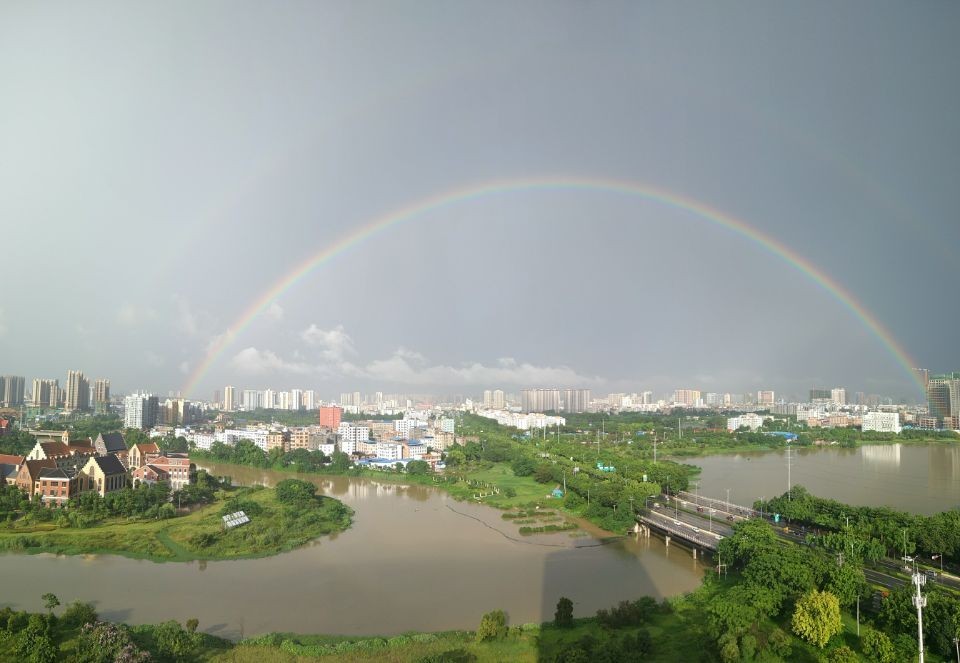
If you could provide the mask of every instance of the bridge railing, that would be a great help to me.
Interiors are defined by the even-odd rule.
[[[654,526],[667,532],[676,537],[696,544],[701,547],[712,550],[716,550],[717,544],[717,539],[712,536],[706,536],[693,531],[688,527],[679,527],[667,518],[658,514],[653,514],[639,515],[639,520],[646,524]]]
[[[708,497],[692,494],[686,491],[679,491],[677,495],[683,500],[708,508],[712,508],[737,517],[744,518],[750,518],[759,517],[760,513],[752,508]]]

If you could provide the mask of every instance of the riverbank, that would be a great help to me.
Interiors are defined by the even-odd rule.
[[[0,528],[0,551],[26,554],[49,553],[60,555],[114,555],[157,562],[186,562],[198,560],[230,560],[271,556],[298,548],[317,538],[348,529],[353,511],[334,498],[317,496],[295,503],[285,503],[278,499],[276,489],[248,487],[217,491],[213,502],[184,515],[166,519],[140,520],[113,518],[80,528],[48,523],[27,523],[13,521]],[[222,516],[242,509],[251,518],[249,523],[224,531]]]

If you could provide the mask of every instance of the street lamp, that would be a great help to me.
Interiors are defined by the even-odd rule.
[[[931,560],[935,560],[939,559],[940,563],[940,570],[941,576],[943,573],[943,553],[939,553],[931,556]]]
[[[710,509],[709,518],[709,530],[712,534],[712,518],[713,514],[716,510],[712,508]]]

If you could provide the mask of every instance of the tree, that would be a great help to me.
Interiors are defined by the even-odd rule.
[[[41,596],[41,598],[44,602],[44,607],[49,611],[47,612],[52,613],[53,609],[59,606],[60,602],[57,596],[52,593],[46,593]]]
[[[516,476],[529,476],[533,474],[536,468],[536,464],[530,459],[522,456],[514,460],[510,467]]]
[[[845,564],[841,566],[831,566],[827,573],[826,589],[837,596],[841,606],[851,606],[856,602],[857,596],[866,593],[867,584],[861,567],[850,564]]]
[[[848,646],[841,646],[830,651],[826,658],[827,663],[856,663],[860,660],[856,653]]]
[[[309,482],[297,479],[286,479],[277,483],[275,487],[275,492],[277,500],[285,504],[300,504],[307,503],[315,499],[316,486]]]
[[[96,622],[98,618],[95,608],[92,604],[79,601],[75,601],[67,606],[61,617],[61,622],[69,626],[76,627],[81,627],[86,624]]]
[[[842,627],[841,623],[839,602],[836,596],[829,592],[813,590],[798,599],[791,623],[792,629],[796,634],[822,649],[834,634],[839,633]]]
[[[420,460],[411,460],[406,467],[406,472],[411,475],[425,475],[429,473],[430,469],[430,465],[426,461]]]
[[[892,642],[888,636],[884,633],[873,629],[867,629],[861,637],[861,643],[864,654],[875,663],[893,663],[896,659],[896,651]]]
[[[42,615],[34,614],[29,617],[26,628],[20,633],[15,650],[19,660],[28,663],[52,663],[57,660],[58,652],[50,635],[49,623]]]
[[[495,610],[483,615],[481,622],[476,634],[476,640],[479,642],[502,639],[507,634],[507,618],[506,613],[502,610]]]
[[[195,639],[193,635],[185,630],[178,622],[171,620],[158,625],[154,630],[154,639],[158,652],[167,658],[176,661],[191,660],[195,649]]]
[[[555,616],[555,626],[562,628],[570,628],[573,624],[573,603],[568,597],[561,597],[558,601]]]
[[[197,629],[200,621],[196,618],[189,618],[185,623],[186,630],[190,633],[195,633]]]

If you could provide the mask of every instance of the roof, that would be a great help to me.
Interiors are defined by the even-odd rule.
[[[102,441],[102,442],[108,453],[112,453],[121,451],[125,451],[127,447],[122,434],[118,432],[112,432],[110,433],[101,433],[98,437],[98,441]]]
[[[44,468],[40,470],[38,478],[45,479],[52,479],[69,480],[70,476],[62,469],[55,467],[53,468]]]
[[[24,461],[25,457],[23,456],[4,454],[0,454],[0,464],[5,464],[20,465]]]
[[[26,467],[28,474],[31,479],[35,479],[39,474],[40,470],[44,468],[56,468],[56,461],[52,459],[41,459],[39,460],[26,460],[20,468]]]
[[[69,449],[66,444],[58,441],[49,441],[47,442],[38,442],[44,453],[47,457],[62,455],[69,455]]]
[[[140,453],[159,453],[159,448],[157,444],[152,442],[146,442],[134,445]]]
[[[90,459],[96,463],[101,470],[107,475],[124,474],[126,471],[122,463],[115,455],[110,454],[105,456],[95,456]]]
[[[80,447],[90,449],[94,447],[93,440],[89,438],[82,439],[72,440],[68,443],[70,447]]]

